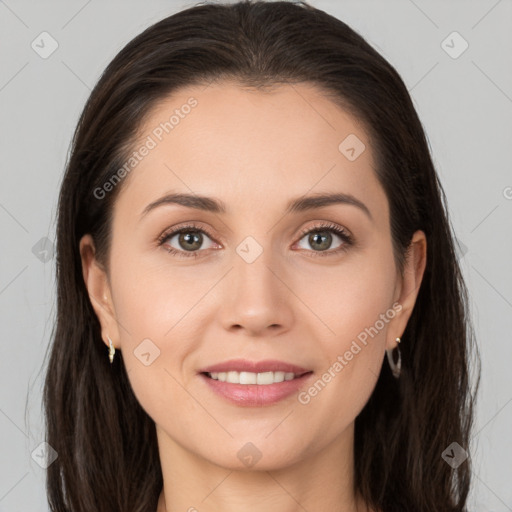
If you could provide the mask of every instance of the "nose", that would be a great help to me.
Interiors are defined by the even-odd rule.
[[[293,295],[289,283],[289,274],[283,264],[278,264],[271,257],[271,249],[263,251],[254,261],[235,254],[233,261],[233,267],[227,277],[223,290],[221,317],[224,329],[232,331],[244,330],[248,336],[276,335],[291,328],[293,317],[292,303]]]

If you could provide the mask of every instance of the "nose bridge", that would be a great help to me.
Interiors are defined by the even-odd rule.
[[[272,251],[270,236],[262,235],[259,237],[261,244],[255,237],[251,236],[246,237],[236,248],[236,256],[234,259],[234,273],[233,277],[236,281],[234,288],[237,294],[242,294],[241,298],[251,291],[254,299],[259,300],[268,300],[277,293],[280,294],[279,284],[275,275],[271,270],[273,266],[277,266],[277,259],[272,257]],[[265,236],[265,240],[261,239]]]
[[[275,276],[270,270],[276,263],[276,258],[272,258],[272,251],[270,237],[266,236],[265,240],[261,243],[251,236],[247,236],[236,248],[236,257],[234,263],[236,275],[241,286],[245,283],[250,283],[253,289],[259,288],[258,292],[268,292],[268,288],[274,284]]]
[[[280,265],[278,255],[273,256],[271,244],[271,238],[267,233],[260,236],[261,242],[252,236],[248,236],[240,242],[235,249],[232,272],[230,272],[230,282],[228,286],[230,297],[226,304],[229,304],[226,319],[231,325],[238,325],[252,331],[257,331],[273,325],[285,325],[289,319],[289,305],[286,298],[287,288],[278,277]]]

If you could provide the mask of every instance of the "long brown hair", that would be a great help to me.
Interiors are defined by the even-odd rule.
[[[58,452],[58,458],[47,468],[47,496],[53,512],[154,512],[163,483],[154,423],[135,398],[119,351],[111,368],[95,315],[83,279],[78,241],[86,233],[93,235],[98,257],[106,269],[111,237],[112,208],[122,183],[100,200],[94,192],[113,177],[125,161],[142,123],[152,106],[180,87],[233,79],[243,86],[263,89],[274,84],[307,82],[317,85],[333,101],[365,124],[377,166],[376,172],[389,200],[392,238],[396,263],[402,272],[405,253],[414,232],[422,229],[427,237],[427,264],[413,313],[401,340],[402,374],[397,381],[384,363],[373,394],[355,421],[355,489],[369,505],[385,512],[465,512],[471,477],[471,457],[452,469],[441,453],[455,441],[468,452],[475,397],[470,390],[470,354],[477,349],[468,312],[468,299],[456,252],[444,194],[429,152],[426,137],[405,85],[394,68],[356,32],[340,20],[303,2],[244,1],[230,4],[200,4],[174,14],[153,25],[129,42],[107,67],[90,96],[78,122],[59,196],[57,231],[57,317],[53,332],[44,390],[46,441]]]

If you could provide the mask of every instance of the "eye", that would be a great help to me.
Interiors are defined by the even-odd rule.
[[[198,257],[199,255],[198,251],[201,247],[204,239],[203,235],[206,235],[209,239],[211,235],[204,229],[194,224],[190,224],[173,230],[164,232],[158,239],[158,245],[162,246],[169,240],[171,240],[177,236],[178,249],[172,246],[166,246],[165,249],[172,254],[179,257]]]
[[[311,246],[321,250],[314,250],[312,256],[329,256],[336,255],[343,251],[346,251],[353,243],[353,238],[346,230],[334,224],[326,223],[304,230],[301,234],[301,239],[308,234],[307,243]],[[342,245],[338,249],[327,251],[332,242],[332,233],[343,241]]]
[[[335,224],[328,223],[324,223],[311,228],[301,231],[301,239],[308,235],[307,243],[316,250],[310,251],[312,256],[332,256],[348,249],[354,242],[352,237],[346,230]],[[187,225],[164,232],[158,239],[158,246],[165,246],[165,249],[171,254],[178,257],[192,257],[196,258],[201,256],[200,251],[204,241],[204,235],[211,240],[212,236],[206,229],[202,228],[192,223]],[[332,233],[344,242],[337,249],[327,251],[333,240]],[[172,241],[176,236],[178,247],[164,244],[168,241]]]

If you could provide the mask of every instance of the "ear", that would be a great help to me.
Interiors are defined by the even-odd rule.
[[[391,322],[388,331],[388,337],[386,345],[386,349],[393,349],[397,346],[396,338],[402,336],[414,308],[426,265],[426,251],[427,243],[425,233],[419,229],[414,234],[407,252],[403,276],[401,277],[395,299],[401,306],[401,308]]]
[[[112,297],[110,286],[106,270],[96,259],[96,252],[94,242],[90,234],[86,234],[81,238],[79,246],[82,264],[83,277],[91,303],[100,323],[102,336],[104,342],[109,348],[108,336],[112,341],[112,343],[116,349],[119,338],[119,332]]]

